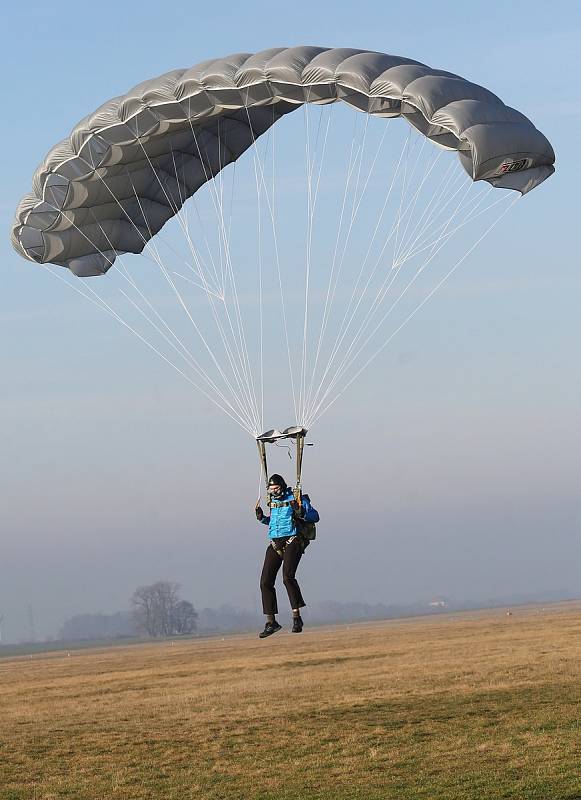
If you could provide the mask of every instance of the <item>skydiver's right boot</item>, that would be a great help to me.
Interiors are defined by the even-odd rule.
[[[282,626],[274,618],[271,620],[267,620],[264,630],[259,633],[259,638],[264,639],[280,630],[281,630]]]

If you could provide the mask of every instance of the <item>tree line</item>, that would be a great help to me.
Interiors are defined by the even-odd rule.
[[[154,638],[161,638],[195,633],[197,628],[198,614],[191,602],[180,597],[180,584],[167,581],[158,581],[152,584],[138,587],[131,596],[131,612],[119,612],[115,614],[78,614],[66,620],[60,631],[60,638],[66,640],[109,639],[143,635]]]
[[[132,613],[138,629],[153,637],[163,637],[188,634],[195,632],[197,624],[197,613],[191,602],[180,598],[179,592],[180,588],[179,584],[166,581],[159,581],[151,585],[138,587],[133,594],[131,600]]]

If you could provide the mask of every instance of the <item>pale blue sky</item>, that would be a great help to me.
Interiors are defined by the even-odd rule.
[[[13,4],[4,12],[2,40],[3,178],[0,198],[2,270],[0,360],[0,612],[6,615],[5,633],[12,638],[27,634],[27,604],[32,604],[40,633],[54,632],[62,618],[75,611],[123,609],[134,586],[161,578],[179,580],[195,605],[253,604],[264,539],[251,521],[257,477],[255,445],[166,367],[121,330],[12,251],[7,234],[14,209],[46,151],[92,108],[144,79],[215,56],[285,44],[349,46],[399,53],[457,73],[488,87],[529,116],[551,141],[557,154],[557,174],[517,205],[508,222],[414,321],[312,433],[317,446],[308,451],[304,477],[323,518],[319,539],[302,566],[306,598],[401,602],[444,594],[457,598],[489,598],[514,592],[568,591],[581,594],[579,483],[581,471],[581,335],[578,187],[581,180],[578,151],[581,122],[581,9],[577,2],[473,2],[459,13],[457,3],[303,3],[293,8],[252,1],[238,6],[105,1],[91,7],[70,2]],[[283,459],[272,464],[289,475],[291,464]]]

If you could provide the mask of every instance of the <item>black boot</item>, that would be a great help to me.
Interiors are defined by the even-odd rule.
[[[271,622],[267,622],[263,631],[259,633],[259,638],[265,638],[275,633],[280,630],[282,626],[275,620]]]
[[[303,628],[303,622],[301,616],[297,616],[293,618],[293,623],[292,632],[295,633],[301,633]]]

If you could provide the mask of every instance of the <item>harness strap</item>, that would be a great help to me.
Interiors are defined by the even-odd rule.
[[[289,544],[297,538],[296,536],[291,536],[285,540],[280,549],[277,545],[275,539],[272,539],[270,543],[275,551],[279,556],[282,560],[287,545]]]

